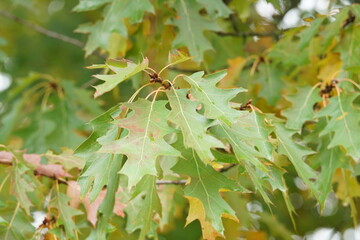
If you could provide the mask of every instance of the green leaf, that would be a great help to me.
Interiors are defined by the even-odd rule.
[[[104,154],[98,153],[94,153],[90,156],[88,156],[86,164],[78,180],[81,187],[81,195],[84,196],[90,189],[89,197],[91,201],[95,200],[104,186],[108,184],[109,180],[111,177],[111,172],[115,165],[122,159],[122,155]]]
[[[169,62],[166,68],[172,66],[189,60],[193,58],[191,57],[190,57],[180,51],[176,51],[176,54],[173,54],[169,53],[168,58],[168,62]]]
[[[204,6],[204,7],[209,15],[215,17],[223,17],[225,18],[229,16],[232,12],[226,5],[222,0],[197,0],[197,2]]]
[[[319,191],[321,192],[319,197],[319,201],[322,206],[324,206],[327,195],[332,191],[332,179],[334,175],[336,169],[344,166],[345,157],[342,151],[338,147],[327,149],[328,144],[330,139],[328,140],[323,140],[322,144],[318,151],[318,153],[313,157],[314,161],[319,161],[321,164],[321,170],[318,183],[317,183]]]
[[[260,171],[265,174],[269,174],[269,169],[260,158],[265,158],[272,159],[272,154],[273,148],[268,139],[269,134],[273,131],[271,127],[265,125],[264,120],[264,116],[258,114],[254,112],[241,112],[241,114],[230,127],[225,124],[221,124],[212,128],[215,134],[229,142],[234,152],[237,161],[244,166],[250,178],[255,185],[255,187],[261,194],[267,204],[271,203],[271,201],[267,195],[264,187],[264,183],[261,176],[259,175]],[[258,174],[255,169],[259,170]]]
[[[63,95],[60,86],[57,91],[47,86],[39,90],[37,94],[35,94],[32,88],[25,90],[21,100],[23,102],[17,105],[12,119],[12,123],[5,128],[3,133],[8,134],[12,137],[20,137],[24,139],[22,147],[27,149],[31,153],[43,153],[49,150],[59,151],[61,147],[68,147],[72,148],[77,146],[84,138],[76,133],[76,130],[80,130],[82,122],[75,113],[77,113],[81,108],[76,100],[72,102],[68,97],[67,92]],[[31,102],[34,101],[34,107],[29,107],[29,102]],[[48,85],[48,82],[40,82],[39,85]],[[39,96],[43,99],[42,101],[38,100]],[[26,118],[26,123],[22,120]],[[39,93],[44,95],[38,95]]]
[[[82,213],[81,211],[70,207],[68,203],[70,199],[69,197],[62,193],[57,188],[56,195],[50,202],[48,206],[52,209],[56,209],[57,211],[58,222],[59,224],[64,226],[66,234],[66,236],[70,238],[70,239],[74,239],[75,237],[75,232],[78,228],[75,223],[73,219],[74,216],[81,215]]]
[[[129,61],[121,61],[113,60],[111,59],[106,62],[107,67],[112,70],[115,74],[107,75],[103,75],[99,74],[94,76],[99,79],[105,81],[102,84],[95,86],[96,91],[94,95],[95,98],[100,96],[107,92],[108,92],[115,88],[117,85],[126,80],[132,76],[142,71],[146,68],[148,67],[148,61],[145,57],[141,63],[137,64],[133,63]]]
[[[93,153],[100,149],[101,145],[97,142],[97,139],[105,135],[106,135],[106,133],[114,128],[114,125],[110,124],[113,120],[113,116],[118,116],[120,113],[120,105],[115,105],[104,113],[89,122],[89,124],[93,129],[93,131],[91,135],[75,150],[75,155],[86,158],[87,157]]]
[[[264,211],[259,214],[261,216],[259,219],[262,223],[268,226],[270,234],[269,232],[269,236],[270,235],[277,239],[292,239],[294,234],[276,217],[277,216]]]
[[[340,31],[342,30],[344,22],[345,22],[348,17],[349,9],[349,7],[344,7],[336,16],[336,20],[331,22],[330,24],[326,25],[322,32],[320,34],[323,38],[321,47],[325,50],[329,47],[330,47],[332,42],[335,37],[340,35]]]
[[[227,204],[218,192],[222,189],[237,191],[246,191],[242,186],[237,186],[234,182],[212,168],[211,165],[205,165],[199,158],[195,151],[190,149],[186,149],[182,144],[183,140],[179,137],[176,148],[181,150],[184,159],[180,158],[177,163],[172,169],[175,173],[186,175],[190,177],[190,183],[185,187],[184,192],[185,196],[196,198],[200,200],[205,210],[206,218],[218,233],[223,234],[224,229],[221,218],[223,216],[236,220],[237,220],[234,210]]]
[[[195,0],[177,0],[175,4],[175,8],[177,13],[177,16],[166,23],[176,26],[179,30],[177,35],[173,42],[173,47],[178,48],[184,46],[186,46],[189,51],[190,55],[194,57],[194,60],[198,62],[202,61],[204,51],[212,49],[212,47],[209,41],[204,35],[204,31],[220,31],[221,29],[216,22],[207,19],[199,14],[201,7]]]
[[[16,128],[18,121],[17,119],[19,114],[20,114],[23,106],[23,103],[20,99],[12,104],[12,107],[10,111],[4,114],[1,114],[1,119],[0,124],[1,122],[0,129],[0,142],[2,143],[6,143],[9,139],[14,129]]]
[[[239,131],[243,133],[240,136],[244,134],[248,136],[247,138],[243,138],[243,141],[248,143],[252,145],[259,153],[261,157],[273,161],[272,153],[274,148],[269,139],[270,134],[274,131],[273,127],[266,123],[267,121],[264,115],[257,112],[254,110],[250,112],[247,112],[237,119],[236,123]]]
[[[100,106],[100,105],[93,97],[91,93],[91,91],[80,88],[76,86],[73,82],[65,81],[61,81],[61,85],[64,89],[66,93],[66,96],[67,102],[71,102],[72,105],[75,101],[80,106],[82,111],[83,110],[87,112],[89,112],[94,115],[92,116],[100,115],[103,111]]]
[[[25,136],[28,135],[28,137],[24,139],[26,140],[24,144],[30,152],[35,153],[41,153],[45,151],[50,148],[49,145],[50,142],[47,141],[47,137],[52,135],[50,134],[55,131],[56,127],[56,126],[52,118],[50,118],[47,116],[42,114],[42,112],[36,112],[33,118],[34,120],[33,125],[28,128],[21,131],[20,134],[22,135],[23,131]]]
[[[259,94],[259,96],[264,98],[271,106],[275,106],[278,101],[281,97],[281,93],[283,86],[284,88],[284,83],[282,79],[284,72],[279,68],[275,66],[266,63],[264,64],[259,65],[259,76],[258,81],[261,85],[261,90]]]
[[[3,62],[4,64],[7,58],[7,54],[1,50],[0,51],[0,63],[2,63]],[[0,47],[4,47],[3,46],[7,45],[7,42],[4,38],[0,37]]]
[[[187,89],[177,89],[171,88],[171,90],[166,92],[171,106],[171,111],[168,119],[175,124],[180,128],[184,137],[184,146],[187,148],[193,148],[198,154],[201,160],[205,162],[213,161],[214,157],[210,149],[213,147],[217,147],[222,148],[224,147],[223,143],[214,137],[210,135],[206,132],[212,123],[213,122],[198,113],[196,109],[199,104],[186,98],[187,93]]]
[[[113,116],[118,116],[121,111],[118,104],[103,114],[92,120],[89,124],[93,127],[93,131],[89,138],[80,145],[75,151],[75,155],[87,160],[79,178],[79,184],[81,187],[81,195],[83,196],[91,189],[89,196],[92,202],[95,200],[104,186],[108,184],[111,170],[116,162],[120,161],[122,156],[118,155],[100,153],[96,153],[101,147],[100,143],[97,142],[98,138],[104,136],[111,141],[115,140],[118,129],[116,125],[110,124],[113,120]]]
[[[349,30],[345,31],[345,33],[344,37],[338,47],[341,54],[341,59],[343,63],[343,68],[348,71],[355,73],[359,73],[360,71],[360,60],[358,56],[359,56],[360,52],[360,26],[358,26],[354,25],[349,28]]]
[[[129,202],[128,207],[125,208],[128,217],[126,229],[130,233],[138,229],[141,229],[139,239],[145,239],[148,234],[150,233],[154,234],[156,229],[156,225],[153,220],[155,213],[159,214],[161,217],[161,205],[156,186],[156,177],[148,175],[142,179],[136,187],[135,191],[132,196],[132,200]]]
[[[327,148],[332,148],[336,146],[342,146],[346,151],[346,155],[351,156],[354,160],[358,162],[360,158],[360,138],[358,133],[360,132],[360,112],[359,108],[354,106],[353,102],[360,94],[360,93],[355,93],[349,94],[341,93],[340,96],[337,96],[330,99],[330,103],[324,108],[315,116],[320,117],[330,117],[330,120],[325,128],[320,132],[320,137],[333,132],[334,134],[333,138]]]
[[[74,7],[73,11],[80,12],[85,11],[89,11],[94,10],[104,5],[105,4],[109,3],[113,0],[80,0],[78,4]]]
[[[308,165],[305,163],[304,158],[308,155],[313,154],[314,152],[303,146],[295,142],[292,138],[294,131],[289,130],[285,128],[282,124],[279,123],[275,125],[277,138],[279,142],[279,148],[278,150],[280,154],[287,156],[290,161],[293,165],[298,174],[304,182],[309,188],[317,199],[319,194],[319,193],[315,185],[312,181],[316,180],[317,176],[314,170]]]
[[[164,140],[164,136],[173,132],[176,131],[167,125],[167,118],[170,112],[166,108],[167,101],[151,101],[140,99],[138,101],[129,104],[125,104],[125,106],[133,110],[133,114],[131,116],[124,119],[116,120],[114,123],[118,125],[119,127],[127,129],[129,132],[127,136],[118,140],[103,144],[99,152],[118,154],[122,154],[126,155],[128,159],[120,172],[128,177],[128,184],[130,188],[135,185],[146,175],[150,175],[157,176],[156,161],[159,156],[180,156],[180,153],[172,147]]]
[[[269,172],[267,168],[259,159],[260,158],[271,155],[268,151],[266,141],[268,142],[267,135],[265,139],[261,132],[266,133],[267,129],[256,129],[255,124],[257,123],[250,123],[251,127],[241,124],[245,122],[242,118],[247,118],[248,113],[243,113],[237,122],[234,122],[231,127],[224,124],[221,124],[212,129],[216,135],[222,138],[227,140],[231,145],[234,151],[236,158],[240,161],[244,160],[249,162],[265,173]],[[256,140],[261,149],[265,148],[265,156],[260,152],[255,149],[254,140]],[[260,145],[265,144],[262,146]]]
[[[27,240],[31,239],[36,229],[31,225],[32,218],[23,212],[21,208],[17,204],[13,202],[9,202],[9,204],[5,206],[0,208],[1,217],[0,218],[0,239],[17,240]]]
[[[85,47],[86,55],[90,54],[99,47],[108,50],[110,37],[112,33],[118,33],[126,38],[127,34],[127,30],[124,20],[128,19],[131,24],[139,23],[143,18],[145,12],[154,12],[154,9],[152,5],[149,0],[115,0],[111,1],[105,0],[102,4],[97,0],[96,1],[88,4],[84,1],[80,2],[79,6],[76,6],[75,10],[80,11],[85,11],[92,10],[99,7],[107,2],[111,3],[105,7],[104,12],[104,19],[99,21],[92,25],[90,24],[86,24],[80,25],[76,31],[83,33],[89,33],[90,35]]]
[[[120,175],[118,173],[121,168],[123,164],[123,155],[116,155],[112,160],[111,167],[108,171],[108,178],[106,188],[106,195],[98,209],[98,217],[99,215],[98,223],[96,227],[96,239],[105,239],[108,231],[111,226],[108,222],[113,215],[115,204],[116,198],[116,194],[119,188]]]
[[[222,71],[203,77],[204,72],[199,72],[195,73],[190,76],[184,76],[184,78],[191,86],[190,93],[191,91],[192,96],[202,103],[206,109],[204,114],[207,118],[220,120],[227,124],[227,125],[231,125],[235,118],[239,116],[239,112],[234,109],[229,105],[229,101],[234,98],[240,92],[245,92],[246,90],[242,88],[224,89],[217,88],[216,84],[226,76],[226,71]]]
[[[313,109],[315,103],[321,101],[321,97],[319,96],[318,91],[313,91],[316,90],[309,86],[306,86],[297,88],[297,93],[293,95],[288,95],[285,97],[288,101],[292,103],[292,106],[282,112],[282,115],[286,117],[287,121],[285,126],[290,129],[299,130],[305,122],[310,120],[314,117],[315,113]]]
[[[301,50],[294,45],[294,40],[298,37],[295,35],[299,32],[300,28],[295,28],[284,33],[284,36],[272,47],[267,55],[269,59],[273,60],[274,62],[273,64],[266,62],[267,65],[272,68],[275,73],[281,71],[283,66],[285,67],[292,66],[301,66],[306,65],[309,61],[309,50],[307,49]]]
[[[303,31],[301,32],[300,36],[300,40],[297,46],[299,50],[303,50],[304,48],[308,46],[313,37],[319,32],[319,29],[325,18],[320,18],[316,19],[312,22],[310,27],[308,27]]]
[[[19,161],[19,158],[13,160],[14,166],[12,169],[11,178],[12,176],[12,184],[13,190],[16,196],[18,201],[23,209],[25,210],[26,214],[30,215],[30,207],[34,205],[32,203],[30,200],[27,194],[29,192],[34,192],[36,185],[32,178],[28,175],[27,174],[33,170],[31,169],[25,165],[22,161],[26,161],[25,160]]]

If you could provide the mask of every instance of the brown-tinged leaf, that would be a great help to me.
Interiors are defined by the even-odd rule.
[[[45,176],[53,178],[57,178],[72,177],[71,175],[64,170],[62,165],[58,164],[41,164],[41,156],[37,154],[23,154],[23,158],[28,162],[34,166],[36,174]],[[0,151],[0,163],[11,165],[13,163],[12,158],[13,158],[13,154],[9,152],[4,151]]]
[[[227,74],[219,83],[219,87],[222,88],[229,87],[233,87],[235,84],[238,77],[246,63],[246,59],[242,57],[235,57],[237,58],[229,59],[228,58],[228,62],[229,66],[227,70]]]
[[[80,187],[76,181],[68,181],[67,184],[68,184],[67,193],[66,193],[70,198],[70,200],[69,205],[73,208],[78,208],[78,207],[81,202],[84,206],[87,214],[87,218],[92,224],[95,227],[98,219],[97,218],[98,209],[100,205],[104,199],[107,191],[105,189],[101,191],[95,201],[91,202],[88,196],[86,196],[82,198],[80,198]],[[114,213],[119,216],[124,217],[125,217],[124,210],[123,210],[126,206],[125,204],[121,203],[119,199],[116,199],[114,209]]]

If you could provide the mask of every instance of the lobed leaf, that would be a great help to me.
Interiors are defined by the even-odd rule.
[[[103,20],[99,20],[94,24],[86,24],[80,25],[76,31],[82,33],[88,33],[89,36],[85,46],[86,55],[93,53],[96,49],[100,47],[109,51],[110,45],[109,47],[110,38],[113,33],[117,33],[125,37],[127,36],[127,28],[125,24],[125,20],[128,19],[131,24],[140,22],[143,18],[145,12],[154,12],[153,6],[149,0],[118,0],[108,1],[110,0],[101,1],[97,0],[91,1],[82,0],[74,9],[76,11],[86,11],[93,10],[105,4],[106,4],[103,13]]]
[[[212,147],[216,147],[223,148],[224,146],[222,142],[214,137],[208,134],[207,129],[211,126],[212,121],[199,114],[196,110],[198,103],[190,100],[186,97],[187,93],[187,89],[177,89],[171,88],[171,90],[166,92],[171,107],[171,111],[168,119],[175,124],[181,129],[183,136],[184,146],[187,148],[193,148],[197,153],[202,161],[207,162],[213,161],[214,157],[210,150]]]
[[[193,56],[195,61],[198,62],[202,61],[204,52],[208,50],[213,48],[207,38],[204,35],[204,31],[220,31],[221,29],[219,25],[215,22],[209,20],[199,14],[201,7],[195,0],[176,0],[175,4],[175,8],[178,16],[177,16],[166,23],[176,26],[179,30],[179,32],[174,40],[172,44],[174,48],[178,48],[184,46],[186,46],[191,56]]]
[[[287,119],[285,126],[290,129],[299,130],[305,122],[312,119],[315,115],[314,108],[314,104],[322,100],[318,93],[314,89],[309,86],[305,86],[303,87],[299,87],[296,94],[286,96],[285,98],[292,103],[292,106],[282,112],[282,115],[286,117]]]
[[[49,205],[50,209],[55,209],[57,210],[58,222],[59,224],[63,225],[67,236],[71,239],[75,239],[75,233],[78,229],[73,219],[73,217],[81,214],[83,213],[81,211],[70,207],[68,201],[69,203],[70,198],[57,190],[56,195],[50,202]]]
[[[341,93],[341,95],[334,97],[330,99],[330,103],[317,114],[316,117],[329,117],[330,119],[329,123],[326,126],[320,133],[320,137],[333,132],[334,136],[328,146],[328,148],[332,148],[336,146],[342,146],[346,151],[346,155],[350,156],[358,163],[360,159],[360,138],[358,133],[360,132],[360,112],[359,108],[354,105],[354,101],[360,94],[360,93],[355,93],[349,94]]]
[[[219,234],[223,235],[224,228],[221,219],[222,216],[238,221],[232,208],[223,200],[219,194],[219,191],[223,190],[242,191],[246,190],[242,187],[237,185],[231,180],[227,178],[222,174],[216,171],[209,165],[205,165],[194,150],[190,149],[186,149],[183,145],[181,137],[179,137],[178,141],[175,145],[177,149],[181,149],[184,159],[179,159],[177,164],[172,168],[175,173],[189,176],[190,178],[189,182],[184,191],[185,196],[189,197],[190,208],[196,208],[197,211],[189,211],[188,223],[196,219],[200,220],[202,224],[203,232],[209,231],[209,227],[215,229]],[[201,216],[203,214],[198,210],[203,206],[205,218]],[[192,198],[199,199],[201,203],[197,202]]]
[[[90,190],[89,196],[92,202],[96,199],[104,186],[108,184],[110,176],[111,169],[114,169],[114,165],[121,160],[122,156],[110,154],[100,153],[97,152],[101,147],[97,140],[104,135],[103,142],[107,139],[111,141],[115,140],[118,130],[116,126],[110,123],[113,121],[113,116],[117,116],[120,112],[119,105],[117,105],[101,115],[89,122],[93,129],[93,131],[89,138],[82,143],[75,151],[75,155],[87,160],[78,180],[81,187],[81,195],[83,196]]]
[[[235,120],[235,118],[239,116],[239,112],[234,109],[229,105],[229,101],[237,96],[237,94],[241,92],[245,92],[246,90],[242,88],[224,89],[217,88],[216,84],[226,76],[226,71],[219,71],[219,72],[203,77],[204,72],[198,72],[193,74],[189,76],[184,76],[184,78],[191,86],[190,92],[195,99],[201,102],[204,106],[205,110],[204,114],[207,118],[220,120],[230,126]]]
[[[108,92],[115,88],[117,85],[126,80],[132,76],[142,71],[146,68],[148,67],[148,61],[145,57],[141,63],[137,64],[130,62],[126,62],[111,60],[106,61],[106,66],[114,72],[114,74],[108,75],[103,75],[99,74],[94,76],[99,79],[104,81],[105,82],[101,84],[94,87],[96,91],[94,95],[95,98],[100,96],[107,92]]]
[[[304,158],[308,155],[313,154],[314,152],[303,146],[293,141],[292,138],[294,132],[290,130],[285,128],[282,124],[279,123],[275,125],[276,129],[275,133],[279,142],[279,153],[287,156],[290,161],[293,165],[298,174],[304,182],[309,188],[315,197],[317,198],[319,197],[319,193],[317,188],[313,181],[314,181],[318,178],[314,170],[308,165],[305,163]]]
[[[165,108],[167,101],[151,101],[140,99],[135,102],[130,104],[125,104],[125,106],[133,110],[133,114],[131,116],[124,119],[116,120],[114,123],[118,125],[119,127],[127,129],[129,131],[128,135],[120,139],[102,144],[102,148],[98,152],[117,154],[124,154],[128,158],[120,172],[128,177],[128,184],[130,188],[135,185],[146,175],[150,175],[157,176],[156,165],[156,161],[159,156],[180,156],[180,153],[172,147],[164,140],[164,136],[173,132],[176,131],[167,125],[167,118],[170,111]]]

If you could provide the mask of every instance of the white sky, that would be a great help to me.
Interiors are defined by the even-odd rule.
[[[319,13],[324,14],[328,13],[330,9],[328,9],[330,0],[301,0],[300,5],[299,3],[298,8],[294,8],[288,11],[280,25],[280,28],[284,29],[294,27],[301,23],[301,16],[300,18],[301,11],[310,11],[308,12],[315,11]],[[272,4],[266,2],[266,0],[259,0],[256,4],[256,9],[259,14],[263,17],[271,20],[276,11]],[[351,3],[347,0],[341,0],[342,4],[348,5]]]
[[[11,83],[11,79],[10,75],[0,72],[0,92],[4,91],[5,90],[9,87]]]

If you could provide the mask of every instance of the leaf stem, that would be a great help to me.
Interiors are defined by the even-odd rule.
[[[2,182],[0,186],[0,192],[1,192],[3,187],[10,176],[10,173],[8,173]]]
[[[52,92],[52,88],[47,88],[45,91],[44,95],[42,99],[41,108],[42,111],[45,111],[46,109],[47,104],[49,96],[50,96]]]
[[[160,87],[156,90],[153,91],[147,95],[145,99],[147,99],[152,95],[155,93],[155,95],[153,101],[155,101],[156,97],[159,91],[160,92],[165,92],[165,90],[160,90],[165,88],[162,86]]]
[[[171,63],[170,63],[166,65],[166,66],[162,68],[158,74],[160,76],[163,71],[167,68],[175,64]]]
[[[155,73],[157,73],[155,70],[149,67],[145,68],[152,71]]]
[[[173,80],[172,85],[176,83],[174,82],[180,77],[185,77],[183,76],[187,77],[186,76],[185,74],[180,74],[176,76]],[[170,82],[169,79],[168,81]]]
[[[345,81],[350,83],[354,85],[355,86],[360,90],[360,85],[356,83],[356,82],[351,79],[345,78],[342,79],[338,81],[342,82],[340,81]]]
[[[20,206],[20,202],[18,202],[14,211],[14,213],[7,228],[6,234],[5,236],[5,240],[9,239],[8,238],[8,235],[11,227],[14,221],[16,215],[18,211]]]
[[[151,83],[153,82],[149,83],[148,83],[139,88],[132,96],[128,101],[128,103],[132,103],[135,98],[139,93],[142,89],[154,83]]]

